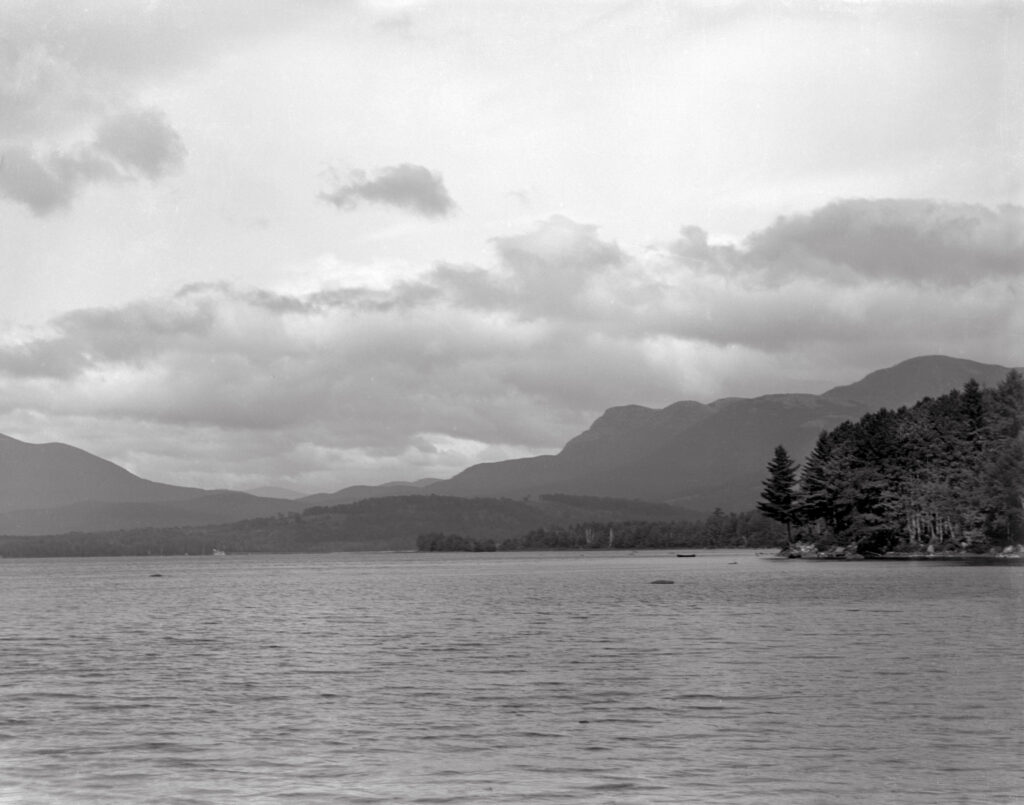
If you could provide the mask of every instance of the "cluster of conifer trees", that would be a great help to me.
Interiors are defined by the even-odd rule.
[[[781,445],[770,462],[758,510],[786,527],[789,540],[811,541],[821,549],[848,549],[866,555],[900,552],[960,551],[984,552],[1024,541],[1024,378],[1014,370],[995,388],[982,388],[972,379],[961,389],[896,410],[880,410],[822,433],[801,470]]]

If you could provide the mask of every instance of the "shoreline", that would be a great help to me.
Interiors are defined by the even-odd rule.
[[[972,564],[1015,564],[1024,565],[1024,554],[1017,553],[1007,554],[1000,553],[996,554],[947,553],[937,554],[926,554],[922,553],[871,555],[851,554],[820,554],[788,552],[784,550],[774,558],[785,560],[865,562],[956,562]]]

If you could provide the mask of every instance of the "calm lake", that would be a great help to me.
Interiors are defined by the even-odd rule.
[[[99,559],[0,560],[0,803],[875,803],[1024,803],[1024,569],[1007,566],[965,566],[943,563],[843,563],[767,560],[746,552],[705,552],[692,559],[654,553],[441,554],[360,554]]]

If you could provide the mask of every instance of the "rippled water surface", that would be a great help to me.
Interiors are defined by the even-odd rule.
[[[0,561],[0,801],[7,803],[455,803],[1024,803],[1024,573],[1020,568],[916,563],[777,562],[737,553],[709,553],[688,560],[661,553],[469,555],[366,554]]]

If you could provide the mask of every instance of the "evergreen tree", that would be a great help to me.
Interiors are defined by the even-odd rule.
[[[716,548],[724,545],[728,537],[730,526],[730,520],[721,508],[716,508],[703,524],[701,531],[701,537],[704,544],[709,548]]]
[[[832,432],[822,431],[800,474],[800,504],[799,519],[802,524],[811,524],[812,532],[826,530],[833,536],[840,534],[848,527],[854,497],[850,489],[850,442],[848,438],[849,423],[845,423]]]
[[[757,504],[757,509],[770,518],[785,525],[787,532],[787,542],[792,542],[792,525],[799,523],[799,500],[796,488],[798,467],[792,460],[783,446],[779,445],[775,449],[774,455],[767,467],[769,475],[764,481],[761,499]]]
[[[990,535],[998,542],[1007,544],[1024,541],[1024,378],[1019,371],[1013,370],[988,398],[990,416],[986,426],[986,447],[980,473],[986,495],[985,504]]]

